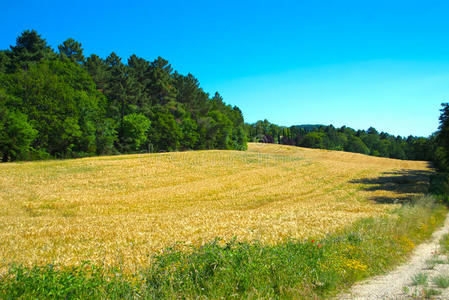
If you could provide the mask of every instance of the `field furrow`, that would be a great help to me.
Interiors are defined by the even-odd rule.
[[[235,236],[241,240],[259,240],[265,243],[276,243],[288,237],[297,238],[321,237],[353,222],[359,218],[383,214],[397,206],[395,202],[425,192],[431,172],[427,163],[395,160],[349,153],[264,144],[249,144],[249,151],[206,151],[116,156],[72,160],[0,164],[0,263],[4,266],[12,261],[31,265],[37,263],[77,264],[86,259],[103,264],[118,264],[134,270],[149,260],[152,254],[179,241],[189,245],[197,245],[218,237],[229,240]]]

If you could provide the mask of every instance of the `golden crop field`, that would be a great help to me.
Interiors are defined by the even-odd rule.
[[[152,254],[182,240],[188,245],[198,245],[218,237],[228,240],[235,236],[242,240],[259,240],[265,243],[276,243],[287,237],[301,238],[320,237],[352,222],[358,218],[383,214],[396,206],[387,202],[423,192],[427,188],[428,163],[379,158],[350,153],[265,144],[249,144],[249,151],[204,151],[98,157],[79,159],[0,164],[0,264],[4,267],[13,261],[27,265],[49,263],[72,265],[88,260],[105,265],[118,264],[129,270],[135,270],[150,260]]]

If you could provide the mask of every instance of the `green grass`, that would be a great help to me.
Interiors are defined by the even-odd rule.
[[[427,286],[428,284],[428,275],[424,273],[417,273],[419,274],[415,274],[412,278],[412,285],[415,286]]]
[[[449,234],[445,234],[440,241],[440,251],[444,254],[448,254],[449,252]]]
[[[431,259],[426,260],[426,263],[427,269],[432,270],[434,269],[436,265],[441,264],[446,264],[447,262],[447,261],[440,258],[439,257],[438,255],[434,255]]]
[[[426,288],[422,290],[423,295],[425,299],[432,299],[432,297],[437,296],[442,294],[443,293],[439,290],[431,288]]]
[[[434,278],[433,277],[433,282],[437,287],[442,288],[448,288],[449,286],[449,275],[439,275]]]
[[[436,227],[443,222],[447,210],[443,206],[434,204],[427,196],[413,205],[405,205],[396,211],[394,216],[364,219],[343,230],[318,241],[286,240],[278,245],[264,245],[257,242],[250,243],[233,241],[222,245],[218,239],[198,248],[192,248],[190,252],[181,251],[177,245],[152,258],[152,263],[135,274],[123,274],[119,267],[108,269],[86,263],[78,267],[37,266],[33,268],[18,266],[11,267],[6,275],[0,278],[0,299],[29,298],[45,299],[50,298],[145,298],[150,299],[171,298],[250,298],[293,299],[331,296],[348,287],[356,281],[369,276],[386,272],[406,258],[416,244],[429,237]]]

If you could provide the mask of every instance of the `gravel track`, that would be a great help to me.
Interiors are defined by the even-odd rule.
[[[421,297],[422,293],[422,288],[413,286],[412,283],[413,276],[420,273],[427,274],[430,278],[440,274],[449,274],[449,265],[439,265],[435,268],[430,269],[426,261],[432,259],[438,251],[439,247],[439,241],[443,236],[449,232],[449,215],[448,213],[443,227],[433,233],[430,241],[419,245],[415,249],[410,259],[404,264],[400,266],[390,273],[372,278],[361,282],[353,286],[350,291],[339,295],[336,299],[408,299]],[[449,299],[449,290],[441,290],[441,295],[431,297],[431,299]],[[444,256],[446,263],[448,258]],[[433,288],[431,285],[427,288]]]

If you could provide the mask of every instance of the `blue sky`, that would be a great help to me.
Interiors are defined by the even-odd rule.
[[[203,88],[210,93],[221,92],[226,102],[241,108],[248,123],[265,118],[280,125],[307,124],[333,124],[337,126],[347,125],[356,129],[366,129],[371,126],[393,134],[426,136],[437,130],[440,104],[449,100],[449,1],[347,1],[343,0],[301,1],[194,1],[134,1],[127,3],[120,1],[3,1],[0,16],[0,49],[5,49],[15,43],[15,39],[24,29],[36,29],[54,49],[66,39],[71,37],[82,43],[86,54],[96,53],[104,58],[113,50],[126,61],[132,53],[150,60],[160,56],[168,59],[174,68],[183,74],[191,73],[198,78]]]

